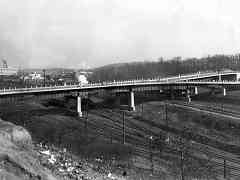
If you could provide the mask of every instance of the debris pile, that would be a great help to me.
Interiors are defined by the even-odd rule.
[[[111,172],[111,168],[110,165],[105,166],[102,162],[103,162],[102,157],[96,158],[95,161],[97,163],[91,163],[84,159],[77,158],[67,152],[66,148],[60,149],[53,146],[44,145],[40,143],[35,146],[38,153],[41,164],[49,169],[55,174],[67,180],[94,180],[98,179],[111,180],[125,180],[126,178],[125,170],[123,175],[115,175],[115,174]]]

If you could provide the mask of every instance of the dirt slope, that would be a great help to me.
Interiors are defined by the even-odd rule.
[[[37,155],[32,149],[31,141],[31,137],[29,133],[23,128],[19,126],[14,125],[11,123],[0,120],[0,180],[56,180],[56,178],[49,172],[41,166],[38,160]]]

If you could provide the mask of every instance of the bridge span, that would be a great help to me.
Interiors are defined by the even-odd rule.
[[[226,80],[229,81],[231,80],[238,81],[240,77],[240,72],[236,71],[226,70],[225,71],[209,72],[199,72],[191,74],[185,74],[172,77],[164,78],[164,80],[171,81],[171,80],[184,81],[192,81],[196,80],[218,81]]]
[[[28,95],[50,94],[67,93],[75,93],[77,97],[78,106],[77,111],[78,109],[79,116],[82,116],[81,105],[81,94],[88,92],[102,90],[109,90],[115,92],[129,92],[130,102],[130,109],[134,111],[135,110],[134,97],[134,91],[143,91],[151,89],[162,91],[171,90],[181,89],[186,91],[186,95],[189,101],[191,101],[191,95],[193,94],[198,95],[198,87],[204,87],[217,88],[222,90],[224,96],[226,95],[226,91],[234,89],[240,89],[240,80],[239,82],[240,72],[228,71],[226,72],[198,73],[186,75],[181,75],[173,77],[143,80],[116,81],[112,82],[106,82],[90,84],[82,85],[72,85],[58,86],[42,87],[20,88],[4,89],[0,89],[0,98],[21,96]]]

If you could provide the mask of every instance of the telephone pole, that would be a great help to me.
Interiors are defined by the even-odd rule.
[[[181,153],[181,180],[184,180],[184,153],[182,148]]]
[[[121,143],[125,144],[125,113],[123,110],[122,123],[122,128],[123,142]]]
[[[226,160],[224,158],[224,179],[226,179]]]
[[[165,104],[165,118],[167,129],[168,127],[168,113],[167,110],[168,112],[167,105],[167,101]]]
[[[44,84],[43,84],[45,88],[46,84],[46,71],[47,70],[43,69],[43,74],[44,78],[43,76],[44,80]]]

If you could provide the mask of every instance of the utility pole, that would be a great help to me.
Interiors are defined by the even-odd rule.
[[[88,97],[87,95],[86,104],[86,116],[88,119],[89,108],[89,104]]]
[[[113,141],[112,135],[112,132],[113,128],[111,128],[110,137],[110,141],[111,145]]]
[[[125,113],[123,110],[122,123],[122,130],[123,140],[123,144],[125,144]]]
[[[152,147],[153,145],[152,140],[153,142],[153,136],[151,135],[149,139],[149,144],[150,156],[151,166],[151,170],[152,176],[154,171],[153,160],[153,154],[152,149],[153,151]]]
[[[184,139],[183,139],[185,134],[186,128],[183,128],[182,134],[180,138],[180,144],[181,142],[180,147],[180,154],[181,152],[180,157],[180,163],[181,169],[180,167],[181,171],[181,180],[182,180],[186,179],[184,177],[184,160],[185,148],[185,144]]]
[[[168,119],[168,115],[167,102],[165,104],[165,119],[167,131],[167,139],[165,141],[169,143],[169,137],[168,130],[169,126]]]
[[[113,140],[113,136],[112,138],[113,134],[112,136],[114,127],[115,122],[114,124],[114,119],[112,119],[112,123],[110,131],[110,143],[112,144]]]
[[[44,82],[44,88],[46,85],[46,71],[47,70],[43,69]]]
[[[181,180],[184,180],[184,153],[182,148],[181,153]]]
[[[87,100],[85,107],[86,105],[85,118],[85,131],[87,139],[88,139],[88,102]]]
[[[86,139],[88,139],[88,117],[86,115],[85,120],[85,129]]]
[[[226,160],[224,158],[224,179],[226,179]]]
[[[165,118],[167,129],[168,127],[168,113],[167,110],[168,112],[167,105],[167,101],[165,104]]]

